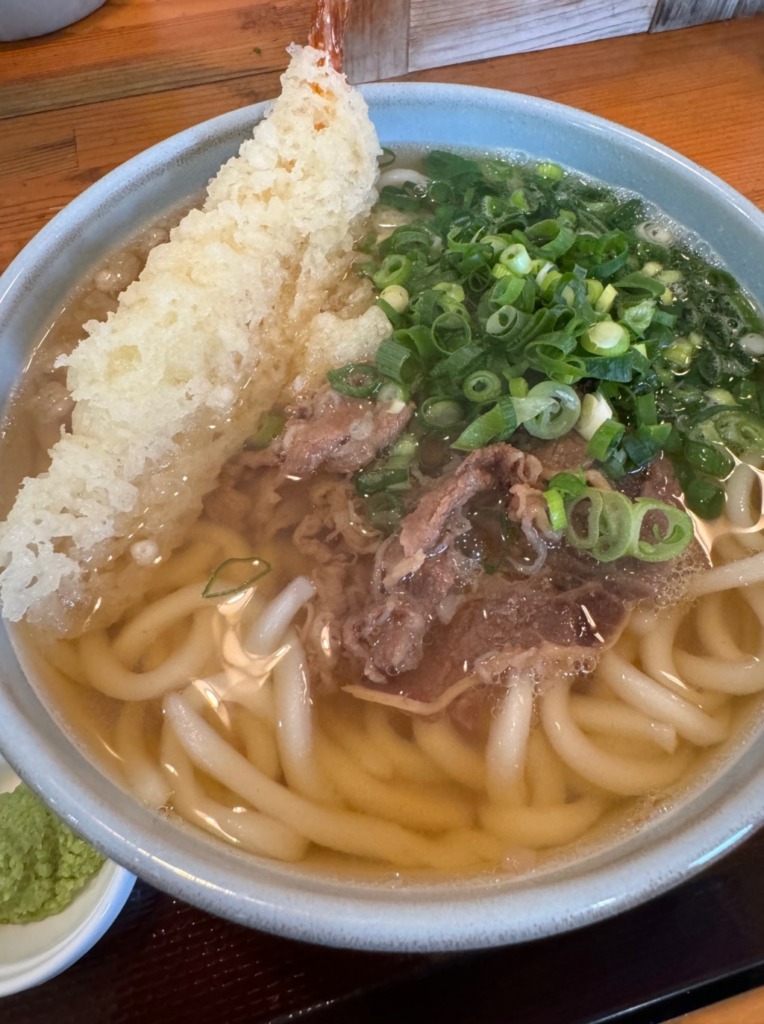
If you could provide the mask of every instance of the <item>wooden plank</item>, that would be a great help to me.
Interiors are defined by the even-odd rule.
[[[353,0],[346,30],[345,51],[345,70],[350,81],[355,83],[372,82],[405,74],[409,69],[409,41],[411,0]]]
[[[292,41],[306,41],[310,23],[312,0],[243,3],[230,0],[108,0],[104,7],[76,26],[30,41],[0,44],[0,119],[104,100],[256,75],[276,79],[287,63],[286,46]]]
[[[64,112],[53,110],[22,116],[5,121],[0,130],[0,183],[3,199],[0,209],[0,267],[4,267],[30,238],[57,212],[87,187],[113,168],[139,152],[177,132],[219,114],[277,94],[277,76],[252,75],[196,87],[80,105]]]
[[[702,1009],[674,1018],[665,1024],[761,1024],[764,1019],[764,990],[761,988],[739,995]]]
[[[740,17],[748,17],[764,11],[764,0],[658,0],[649,31],[663,31]]]
[[[409,71],[418,70],[513,53],[524,52],[646,31],[652,16],[655,0],[539,0],[529,5],[525,0],[456,0],[446,5],[439,0],[411,0],[411,25],[409,43]]]

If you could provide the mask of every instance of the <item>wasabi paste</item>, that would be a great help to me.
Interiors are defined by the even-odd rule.
[[[46,918],[63,910],[104,863],[104,858],[89,844],[81,839],[49,810],[26,785],[20,784],[13,792],[0,794],[0,924],[24,923]]]

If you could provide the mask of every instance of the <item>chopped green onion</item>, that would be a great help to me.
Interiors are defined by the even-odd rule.
[[[462,422],[465,417],[464,407],[457,401],[439,397],[430,397],[424,401],[419,410],[419,414],[424,423],[430,427],[442,430],[446,430]]]
[[[613,449],[625,432],[625,428],[623,424],[613,419],[608,419],[601,424],[587,443],[586,449],[588,454],[598,461],[605,461],[611,453]]]
[[[604,285],[599,281],[588,277],[585,281],[588,302],[593,305],[600,300],[604,292]]]
[[[470,342],[472,333],[469,319],[455,311],[442,313],[433,322],[431,328],[434,345],[443,353],[447,355],[466,345]]]
[[[594,393],[587,393],[582,400],[581,412],[575,427],[576,431],[587,441],[591,440],[603,423],[613,418],[613,410],[605,397],[599,391]]]
[[[568,251],[574,243],[576,235],[574,230],[565,221],[548,219],[530,226],[527,230],[527,235],[531,242],[535,243],[537,254],[545,256],[549,259],[556,259]]]
[[[409,485],[409,470],[408,465],[385,465],[361,471],[356,476],[355,480],[356,488],[359,494],[366,496],[382,491],[396,488],[400,489],[400,485]]]
[[[520,243],[512,243],[502,250],[499,256],[499,263],[507,268],[519,276],[523,277],[530,273],[532,266],[532,262],[525,246]]]
[[[404,515],[405,510],[402,498],[398,493],[391,491],[381,491],[370,495],[365,499],[364,506],[367,516],[371,525],[385,533],[392,533],[399,525]]]
[[[625,353],[629,349],[630,336],[628,330],[619,323],[611,320],[603,320],[592,325],[584,334],[581,339],[581,345],[586,351],[596,355],[616,356]]]
[[[444,294],[453,304],[457,305],[463,303],[465,296],[464,288],[456,282],[446,281],[440,281],[432,286],[434,290],[438,291]]]
[[[585,493],[587,486],[583,473],[576,473],[568,471],[564,471],[556,474],[551,477],[548,484],[548,488],[556,490],[566,497],[579,497]]]
[[[564,177],[564,170],[557,164],[549,162],[542,162],[537,165],[536,171],[539,176],[550,180],[559,181]]]
[[[400,328],[404,322],[404,318],[401,313],[397,310],[380,295],[376,300],[376,305],[380,308],[387,318],[393,328]]]
[[[685,502],[689,510],[705,520],[713,520],[719,517],[725,509],[725,492],[723,486],[717,481],[711,478],[700,475],[696,475],[683,484]]]
[[[620,322],[624,324],[638,337],[642,337],[653,320],[656,312],[655,301],[649,297],[639,302],[629,306],[622,310]]]
[[[517,418],[514,407],[513,400],[508,396],[504,396],[488,411],[475,419],[466,427],[452,444],[453,448],[463,451],[470,451],[483,447],[491,442],[511,435],[517,426]]]
[[[568,523],[566,529],[566,537],[571,546],[587,551],[599,561],[608,562],[613,561],[629,553],[632,542],[632,505],[628,498],[620,492],[587,488],[584,494],[572,500],[567,507]]]
[[[735,461],[725,448],[718,444],[693,440],[689,438],[684,443],[684,455],[687,461],[692,467],[719,479],[725,479],[734,469]]]
[[[418,370],[418,362],[411,350],[397,341],[393,338],[388,338],[381,343],[377,351],[375,360],[376,368],[380,374],[386,376],[399,383],[411,383]]]
[[[571,546],[587,551],[599,561],[608,562],[627,556],[650,562],[664,561],[679,556],[694,537],[693,521],[685,511],[657,499],[637,498],[633,503],[621,492],[587,488],[585,493],[569,502],[566,507],[567,518],[566,537]]]
[[[513,376],[508,379],[509,394],[514,398],[522,398],[526,397],[529,391],[529,385],[526,379],[520,376]]]
[[[251,450],[259,450],[268,446],[281,432],[284,426],[285,420],[284,416],[276,413],[267,413],[262,418],[254,435],[247,439],[245,447]]]
[[[689,367],[695,354],[698,345],[688,338],[678,338],[675,342],[663,351],[663,358],[680,370],[684,370]]]
[[[735,406],[737,403],[735,397],[729,390],[721,388],[712,388],[707,391],[705,396],[707,401],[711,404],[718,405]]]
[[[626,275],[618,279],[616,285],[619,290],[623,290],[646,293],[651,296],[656,297],[661,296],[664,290],[664,286],[662,282],[637,271]]]
[[[410,485],[409,472],[411,463],[417,453],[418,443],[415,437],[409,433],[404,433],[395,442],[389,452],[373,465],[358,472],[354,479],[357,492],[364,497],[383,491],[392,490],[407,490]]]
[[[512,165],[490,158],[471,159],[439,152],[426,156],[427,186],[386,187],[381,200],[407,212],[407,220],[378,243],[364,243],[370,260],[360,271],[382,290],[376,301],[391,323],[392,337],[383,342],[374,367],[380,383],[370,396],[380,401],[385,388],[395,388],[392,402],[415,402],[417,427],[428,431],[446,453],[455,433],[457,449],[467,450],[510,437],[520,424],[565,432],[564,403],[553,397],[538,398],[537,385],[575,387],[582,398],[575,428],[604,472],[616,479],[650,463],[663,450],[671,457],[689,508],[701,515],[718,514],[725,500],[720,483],[736,458],[764,457],[764,323],[759,312],[729,274],[707,264],[699,254],[676,247],[661,225],[651,224],[641,200],[623,200],[605,187],[574,179],[555,165]],[[382,458],[367,468],[377,473],[387,462]]]
[[[625,433],[621,443],[623,449],[635,467],[644,467],[650,464],[661,449],[664,442],[670,431],[670,425],[665,425],[666,429],[653,432],[656,428],[642,427],[635,433]]]
[[[379,371],[373,365],[360,363],[358,364],[350,364],[327,372],[327,379],[334,390],[342,394],[357,398],[368,398],[373,396],[382,383],[382,377]]]
[[[527,395],[523,396],[513,397],[512,402],[515,412],[518,425],[524,424],[528,421],[532,420],[545,412],[555,405],[555,399],[548,396],[531,396],[529,391]]]
[[[510,305],[504,305],[493,313],[488,319],[485,324],[485,329],[489,335],[497,337],[506,337],[514,330],[522,314],[517,309]]]
[[[607,284],[599,297],[595,302],[594,307],[597,313],[608,313],[617,297],[617,292],[612,284]]]
[[[529,434],[544,439],[557,438],[568,432],[578,420],[581,408],[580,398],[572,387],[552,381],[545,381],[534,386],[528,393],[528,399],[552,399],[550,406],[533,418],[524,422],[524,427]]]
[[[525,192],[519,188],[513,191],[510,196],[510,204],[519,210],[528,211],[530,208]]]
[[[655,499],[640,497],[633,504],[634,513],[632,549],[629,553],[643,561],[652,562],[666,561],[679,555],[688,546],[694,535],[692,519],[684,510]],[[650,515],[650,522],[645,529],[645,519]],[[647,536],[642,536],[646,528]]]
[[[491,293],[490,298],[491,302],[498,305],[502,308],[511,307],[521,294],[524,288],[524,282],[523,278],[514,274],[510,269],[505,267],[506,273],[498,280]],[[487,325],[488,333],[499,333],[490,330]]]
[[[484,354],[481,348],[476,345],[466,345],[458,349],[442,360],[433,367],[433,376],[451,382],[458,382],[468,373],[484,361]]]
[[[406,387],[394,381],[388,380],[379,388],[374,397],[376,401],[381,404],[386,404],[392,407],[390,411],[395,412],[400,411],[409,400],[409,396]]]
[[[502,394],[502,381],[498,375],[488,370],[476,370],[465,379],[462,390],[469,401],[477,403],[485,403],[495,401]]]
[[[252,586],[271,571],[271,564],[256,556],[241,558],[229,558],[223,561],[213,572],[202,592],[202,597],[206,599],[220,599],[241,593]],[[244,582],[237,584],[222,583],[221,578],[231,567],[249,565],[253,571]]]
[[[665,270],[660,270],[655,276],[658,281],[667,286],[678,283],[683,280],[684,276],[682,272],[676,269],[669,269]]]
[[[657,407],[655,397],[653,393],[645,393],[635,397],[635,413],[638,424],[643,425],[652,425],[657,423]]]
[[[378,271],[374,274],[372,279],[376,287],[381,291],[392,285],[404,285],[411,273],[412,263],[410,257],[396,253],[386,257]]]
[[[405,312],[409,302],[409,293],[401,284],[391,284],[386,286],[380,294],[379,299],[386,303],[398,313]]]
[[[721,406],[712,408],[707,416],[690,430],[691,437],[711,442],[715,441],[727,446],[737,456],[764,452],[764,420],[738,407]]]
[[[544,493],[544,497],[546,501],[550,526],[553,531],[563,531],[567,525],[567,517],[565,506],[564,498],[561,492],[553,488],[548,488]]]
[[[641,273],[649,277],[654,277],[663,269],[662,264],[656,261],[648,261],[643,265]]]
[[[438,353],[433,342],[431,328],[423,324],[416,324],[407,328],[400,328],[393,332],[392,339],[399,344],[403,346],[416,356],[419,362],[426,364],[437,358]]]

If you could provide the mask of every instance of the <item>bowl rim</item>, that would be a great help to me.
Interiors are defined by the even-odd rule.
[[[724,787],[717,779],[681,812],[664,816],[608,856],[595,856],[572,872],[526,878],[522,883],[470,883],[455,894],[452,883],[391,888],[374,885],[349,886],[305,878],[263,861],[244,896],[231,881],[232,854],[216,866],[214,848],[199,842],[184,863],[170,864],[162,844],[160,818],[134,801],[126,801],[122,790],[100,773],[90,780],[85,801],[76,786],[90,763],[73,744],[55,746],[62,730],[30,687],[19,682],[15,687],[0,686],[0,739],[8,759],[55,811],[128,870],[176,896],[220,916],[284,936],[343,947],[374,950],[439,951],[486,947],[535,939],[591,924],[659,895],[709,865],[752,833],[764,817],[764,772],[757,768],[753,737],[726,772]],[[764,239],[764,214],[720,178],[653,139],[598,116],[556,102],[497,89],[447,84],[392,83],[361,86],[376,121],[407,105],[419,111],[437,105],[449,113],[500,110],[556,124],[562,121],[592,141],[613,139],[624,153],[672,168],[699,193],[723,203],[737,225]],[[73,200],[37,234],[0,277],[0,326],[13,315],[48,258],[82,237],[83,222],[134,187],[144,188],[174,167],[176,171],[203,161],[213,145],[234,147],[273,102],[265,101],[215,117],[172,136],[122,164]],[[5,628],[0,631],[0,665],[17,665]],[[25,768],[31,747],[37,759],[32,778]],[[186,843],[182,828],[173,831],[174,843]],[[681,828],[669,835],[681,816]]]

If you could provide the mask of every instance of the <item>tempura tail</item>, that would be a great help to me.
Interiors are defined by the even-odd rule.
[[[93,622],[108,623],[135,600],[152,565],[166,556],[200,512],[203,494],[213,487],[222,464],[238,449],[287,382],[308,364],[305,323],[321,312],[352,261],[355,233],[374,202],[379,145],[364,102],[319,50],[295,47],[282,81],[283,90],[266,118],[211,182],[202,208],[189,213],[172,233],[170,241],[154,249],[141,276],[121,296],[118,309],[106,322],[86,324],[87,337],[60,364],[68,367],[67,385],[75,401],[72,429],[53,446],[49,471],[24,482],[6,522],[0,525],[0,599],[5,619],[24,619],[63,635],[76,635]]]

